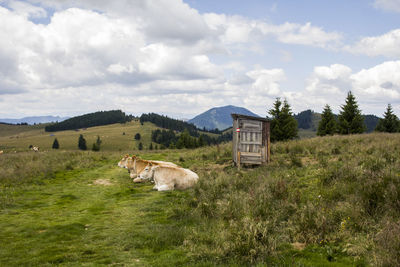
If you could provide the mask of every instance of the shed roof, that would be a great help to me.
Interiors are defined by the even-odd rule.
[[[255,120],[260,121],[269,122],[272,120],[260,117],[257,117],[245,115],[232,113],[231,115],[233,119],[241,118]]]

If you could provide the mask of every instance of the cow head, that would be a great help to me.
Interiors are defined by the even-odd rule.
[[[130,158],[128,154],[127,154],[118,162],[118,166],[122,168],[128,168],[128,163],[127,165],[129,158]]]
[[[154,168],[157,166],[154,163],[150,162],[149,162],[145,168],[141,171],[139,175],[139,179],[143,181],[147,180],[150,181],[153,179],[154,173]]]

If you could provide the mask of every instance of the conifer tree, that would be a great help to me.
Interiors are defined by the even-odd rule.
[[[286,99],[284,100],[283,105],[278,97],[274,103],[274,108],[268,111],[271,116],[271,141],[281,141],[291,139],[297,137],[298,130],[297,126],[297,122],[293,116],[290,106]]]
[[[375,130],[381,132],[387,132],[389,133],[400,132],[400,122],[398,118],[393,112],[391,104],[388,104],[386,112],[384,114],[384,118],[379,120],[379,121]]]
[[[149,148],[149,150],[153,150],[153,145],[151,141]]]
[[[143,145],[141,141],[138,145],[138,150],[143,150]]]
[[[274,103],[274,105],[273,109],[270,109],[268,113],[271,115],[271,120],[272,118],[270,125],[271,137],[271,141],[276,141],[280,140],[280,136],[282,136],[282,130],[280,129],[280,125],[279,121],[280,117],[280,111],[282,102],[281,102],[279,98],[278,97]]]
[[[140,140],[141,138],[141,137],[140,133],[136,133],[135,138],[134,136],[135,140]]]
[[[333,113],[329,105],[326,105],[321,116],[321,120],[319,123],[317,133],[318,136],[332,135],[336,133],[337,131],[337,123]]]
[[[338,117],[339,122],[338,123],[338,132],[341,134],[354,134],[361,133],[365,132],[366,128],[363,117],[353,94],[349,90],[346,100],[345,105],[341,106],[342,110]]]
[[[87,148],[86,144],[86,140],[84,138],[82,134],[79,136],[78,145],[79,149],[84,150],[88,149]]]
[[[52,146],[53,149],[59,149],[59,143],[57,139],[58,138],[55,138]]]
[[[101,141],[100,136],[97,136],[96,144],[100,149],[100,146],[102,142],[102,139]]]

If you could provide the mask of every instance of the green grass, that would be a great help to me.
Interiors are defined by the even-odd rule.
[[[0,266],[94,266],[111,265],[136,266],[395,266],[400,263],[400,226],[400,134],[373,134],[317,138],[275,143],[272,147],[272,161],[269,165],[255,168],[245,167],[239,170],[231,165],[231,144],[188,150],[131,151],[146,159],[171,161],[199,173],[200,180],[194,189],[181,192],[157,192],[152,190],[152,184],[132,184],[126,170],[116,167],[137,131],[147,140],[152,124],[132,124],[96,127],[85,130],[95,136],[109,133],[101,152],[82,152],[73,147],[80,132],[59,132],[57,138],[65,134],[65,144],[71,139],[71,150],[52,150],[36,153],[26,150],[25,143],[41,140],[40,128],[18,134],[22,145],[7,137],[1,145],[7,149],[0,159]],[[105,181],[111,185],[96,184]]]
[[[29,265],[33,266],[60,265],[114,265],[151,266],[164,264],[171,266],[186,263],[187,259],[182,251],[176,248],[183,240],[184,231],[179,230],[185,219],[172,217],[171,204],[185,196],[188,192],[159,193],[151,190],[152,184],[134,185],[130,180],[125,170],[119,168],[112,162],[106,162],[95,168],[81,169],[66,171],[58,171],[53,177],[40,179],[40,184],[23,183],[19,186],[9,186],[8,203],[3,201],[0,216],[0,266],[18,266]],[[112,185],[95,184],[100,179],[107,179]]]

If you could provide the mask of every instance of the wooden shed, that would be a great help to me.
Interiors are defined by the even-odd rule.
[[[240,167],[240,164],[256,164],[260,165],[268,163],[270,160],[270,121],[264,118],[235,114],[231,114],[233,121],[233,160],[234,164]]]

